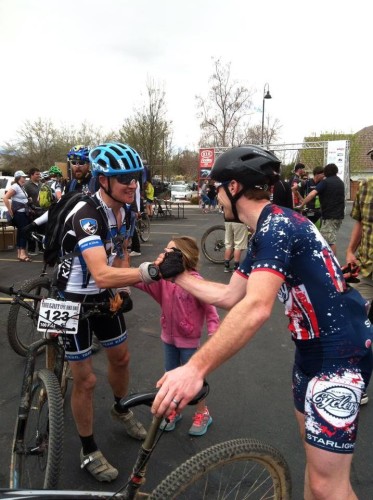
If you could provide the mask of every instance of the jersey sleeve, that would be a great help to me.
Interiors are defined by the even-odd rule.
[[[78,245],[81,252],[85,250],[99,246],[105,246],[100,236],[99,223],[96,211],[86,203],[85,203],[83,207],[76,212],[73,216],[72,222],[72,226],[75,233]]]
[[[285,280],[289,273],[289,259],[293,251],[293,247],[295,240],[292,229],[292,225],[286,217],[274,217],[271,213],[258,227],[257,232],[251,240],[248,249],[247,255],[238,271],[248,276],[252,272],[264,271],[273,273],[279,276]],[[273,210],[281,210],[281,208],[273,206]]]

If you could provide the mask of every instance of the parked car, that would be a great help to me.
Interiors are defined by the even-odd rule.
[[[187,184],[182,184],[184,185],[179,184],[181,185],[171,185],[171,200],[174,201],[182,200],[186,200],[190,201],[192,197],[193,193],[193,192]]]
[[[0,178],[0,206],[4,206],[3,198],[6,191],[10,188],[12,183],[14,179],[14,177],[10,176],[3,176],[1,177]]]

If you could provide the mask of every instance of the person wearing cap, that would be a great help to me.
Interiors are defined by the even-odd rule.
[[[27,239],[23,233],[22,229],[30,224],[31,220],[29,216],[29,203],[31,200],[24,188],[27,176],[22,170],[20,170],[15,172],[14,176],[14,180],[10,188],[4,196],[3,200],[6,207],[12,220],[12,224],[17,228],[16,244],[17,248],[17,257],[20,262],[32,262],[27,252]]]
[[[247,344],[269,319],[277,297],[284,305],[295,350],[293,369],[293,399],[295,413],[306,455],[304,499],[348,500],[357,499],[350,482],[350,473],[357,432],[361,397],[369,382],[373,366],[372,348],[373,328],[367,317],[364,298],[355,290],[347,287],[342,271],[332,251],[311,221],[292,210],[271,203],[269,190],[279,176],[280,162],[275,155],[257,146],[242,146],[225,152],[216,159],[210,177],[220,183],[218,190],[218,199],[228,217],[238,220],[255,229],[246,256],[227,284],[199,280],[184,272],[173,277],[173,282],[205,302],[229,310],[217,331],[183,366],[165,373],[156,385],[159,389],[151,410],[157,416],[168,415],[177,408],[179,414],[191,399],[201,390],[205,378]],[[159,266],[173,249],[167,249],[156,261]],[[263,370],[272,370],[272,365],[268,359],[263,358]],[[249,380],[257,375],[259,383],[262,375],[254,373],[248,364]]]

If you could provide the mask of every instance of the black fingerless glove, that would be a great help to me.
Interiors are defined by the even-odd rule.
[[[180,250],[175,248],[172,252],[167,252],[165,255],[164,261],[159,265],[159,269],[161,274],[164,279],[175,277],[185,271],[183,260],[183,255]]]

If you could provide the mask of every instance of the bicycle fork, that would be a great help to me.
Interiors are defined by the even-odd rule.
[[[159,426],[163,418],[154,416],[145,440],[139,452],[134,466],[131,475],[121,496],[125,500],[132,500],[134,499],[139,488],[145,483],[145,479],[147,464],[155,447],[156,436],[158,432]]]

